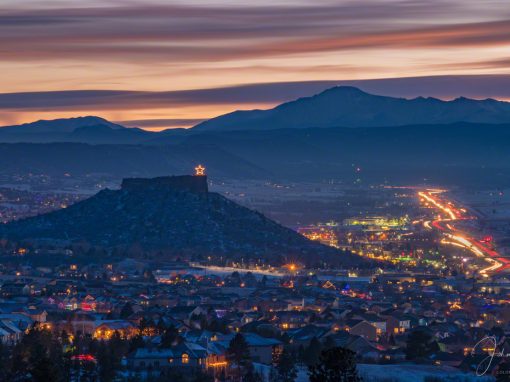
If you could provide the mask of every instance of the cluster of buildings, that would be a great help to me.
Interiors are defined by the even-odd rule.
[[[14,220],[21,219],[39,214],[48,212],[66,207],[84,198],[83,194],[63,193],[51,191],[39,192],[32,192],[21,189],[5,188],[0,188],[0,223],[5,223]]]
[[[132,260],[125,260],[120,263],[84,266],[77,264],[56,267],[50,271],[27,267],[23,269],[4,267],[0,276],[0,341],[7,345],[16,343],[27,329],[35,323],[48,330],[65,331],[72,336],[84,335],[107,341],[114,335],[129,339],[141,334],[145,340],[143,345],[125,356],[125,373],[137,373],[148,371],[158,373],[173,367],[198,368],[217,374],[229,369],[225,353],[235,333],[243,333],[248,344],[253,362],[270,367],[285,346],[297,355],[296,362],[303,362],[317,346],[341,346],[356,352],[359,364],[424,364],[437,368],[448,367],[449,372],[472,373],[480,358],[486,356],[484,349],[474,347],[484,336],[495,335],[502,339],[510,330],[510,309],[507,298],[510,281],[494,280],[489,284],[457,277],[444,278],[427,274],[377,272],[371,275],[311,274],[304,270],[280,277],[233,273],[221,275],[188,269],[185,264],[177,264],[162,284],[153,277],[150,264]],[[419,359],[408,360],[409,334],[418,330],[424,332],[435,345],[430,352]],[[160,348],[162,326],[177,329],[180,341],[169,348]]]

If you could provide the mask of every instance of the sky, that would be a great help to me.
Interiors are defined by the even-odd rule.
[[[157,130],[166,128],[191,126],[199,121],[238,109],[267,108],[287,100],[316,93],[334,85],[349,84],[377,94],[407,97],[430,96],[447,99],[462,96],[510,100],[510,5],[507,0],[351,0],[260,0],[253,2],[230,0],[150,0],[109,1],[105,0],[1,0],[0,5],[0,126],[49,119],[96,115],[131,126]]]

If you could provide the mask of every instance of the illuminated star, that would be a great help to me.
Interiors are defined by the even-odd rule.
[[[196,168],[195,166],[195,175],[198,176],[204,176],[205,174],[205,167],[203,167],[203,166],[199,164]]]

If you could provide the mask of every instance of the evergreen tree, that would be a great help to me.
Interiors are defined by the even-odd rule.
[[[276,368],[277,374],[277,382],[292,382],[296,379],[297,375],[296,367],[292,355],[288,349],[284,349],[279,358],[277,362]]]
[[[249,368],[244,377],[242,380],[244,382],[265,382],[265,380],[263,376],[255,370],[254,369],[252,366],[251,368]]]
[[[60,339],[63,345],[69,345],[70,343],[70,338],[66,330],[62,330],[61,334],[60,335]]]
[[[21,341],[14,347],[10,364],[10,370],[3,371],[10,376],[6,380],[12,379],[16,380],[28,374],[32,375],[30,380],[46,382],[51,380],[58,382],[66,380],[67,375],[66,370],[66,363],[63,356],[61,343],[56,336],[54,339],[52,333],[48,331],[33,327],[23,336]]]
[[[496,372],[496,382],[509,382],[510,380],[510,362],[505,360],[498,365]]]
[[[47,356],[32,360],[32,366],[30,372],[32,376],[34,382],[63,381],[64,376],[59,374],[59,371],[56,365],[52,364]]]
[[[236,381],[241,381],[243,375],[247,372],[251,365],[251,361],[249,349],[248,344],[242,334],[237,333],[234,338],[230,341],[229,346],[226,352],[226,356],[231,365],[235,366],[235,375]]]
[[[132,306],[130,302],[127,302],[123,307],[121,310],[120,314],[120,318],[125,319],[126,319],[134,313]]]
[[[63,349],[63,343],[59,341],[58,337],[54,336],[51,341],[50,346],[48,350],[48,355],[49,361],[55,369],[59,379],[63,380],[67,380],[69,375],[70,367],[70,360],[69,356],[64,354]]]
[[[316,364],[319,360],[322,348],[322,345],[319,340],[315,337],[314,337],[310,342],[303,355],[303,360],[306,365],[310,366]]]
[[[139,333],[140,335],[144,335],[144,333],[147,329],[151,327],[151,320],[149,320],[144,317],[143,316],[139,323],[138,327]]]
[[[179,337],[179,333],[177,329],[173,326],[171,326],[165,330],[161,337],[161,341],[160,346],[162,348],[169,348],[173,346],[176,342],[178,342]]]
[[[214,382],[214,377],[211,375],[202,371],[203,370],[197,370],[191,380],[193,382]]]
[[[164,332],[167,328],[164,321],[161,319],[160,319],[157,324],[156,327],[157,334],[160,335],[164,333]]]
[[[130,352],[134,352],[135,351],[139,348],[141,348],[145,346],[145,343],[142,336],[140,335],[136,335],[130,340],[129,345],[128,351]]]
[[[0,380],[6,380],[7,376],[7,361],[6,350],[2,342],[0,340]]]
[[[271,382],[278,382],[279,380],[279,376],[276,368],[275,367],[271,367],[269,372],[268,381]]]
[[[290,344],[291,340],[291,337],[288,335],[289,334],[285,332],[285,334],[284,332],[282,336],[281,334],[280,340],[285,344]]]
[[[120,334],[118,331],[114,331],[113,335],[107,343],[109,347],[110,348],[114,358],[114,361],[120,363],[120,361],[122,357],[126,352],[127,354],[129,344],[127,340],[122,339]]]
[[[27,361],[25,357],[25,352],[21,348],[20,344],[13,348],[12,357],[10,364],[10,369],[8,372],[6,369],[6,373],[12,377],[12,379],[16,379],[16,376],[22,375],[26,374],[28,369],[28,365]]]
[[[406,349],[405,351],[407,360],[410,360],[427,357],[439,349],[436,341],[434,341],[431,335],[421,330],[416,330],[409,334],[406,345]]]
[[[306,359],[305,353],[305,349],[303,345],[301,345],[303,344],[299,345],[297,353],[298,355],[298,359],[301,361],[299,362],[305,363],[305,357]]]
[[[102,341],[99,345],[97,353],[97,359],[99,371],[100,380],[103,382],[109,382],[113,380],[115,376],[115,371],[114,358],[111,350],[107,343]]]
[[[330,349],[325,350],[321,353],[320,358],[318,363],[309,367],[309,378],[310,382],[360,382],[361,380],[357,374],[355,358],[355,353],[350,350],[340,347],[335,347]]]
[[[204,329],[214,332],[219,332],[224,334],[228,333],[228,329],[226,323],[217,319],[213,318],[207,325]]]
[[[334,339],[330,336],[327,336],[323,342],[323,347],[324,349],[328,349],[332,348],[336,346]]]

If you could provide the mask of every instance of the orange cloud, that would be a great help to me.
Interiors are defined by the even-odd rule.
[[[253,3],[220,0],[214,2],[198,0],[177,3],[160,0],[120,2],[89,1],[84,3],[51,0],[40,2],[6,0],[0,9],[0,72],[2,76],[2,91],[9,94],[0,94],[0,123],[75,113],[101,114],[117,120],[147,121],[146,126],[205,118],[227,111],[231,108],[267,106],[301,95],[311,94],[327,83],[302,86],[303,82],[336,79],[341,80],[458,74],[508,74],[508,54],[510,30],[510,9],[506,0],[483,2],[472,0],[393,0],[389,1],[371,0],[342,1],[316,0],[310,5],[300,0],[277,1],[263,0]],[[272,83],[299,83],[295,91],[277,91]],[[242,88],[241,83],[261,84],[258,90]],[[441,87],[430,93],[444,94]],[[474,55],[480,57],[480,62],[473,62]],[[331,85],[339,81],[327,81]]]

